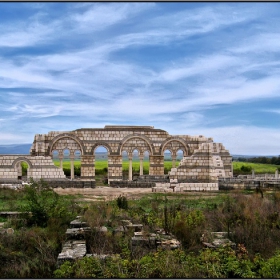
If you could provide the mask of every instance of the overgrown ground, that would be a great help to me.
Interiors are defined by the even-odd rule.
[[[111,188],[104,186],[93,189],[49,189],[45,182],[40,182],[21,191],[0,189],[0,211],[20,211],[31,212],[33,216],[27,215],[18,219],[1,218],[0,222],[5,222],[6,227],[11,227],[15,229],[14,235],[0,234],[0,278],[163,278],[280,278],[280,194],[278,190],[266,190],[263,197],[253,191],[209,192],[201,193],[197,192],[175,193],[152,193],[150,189]],[[102,254],[114,254],[104,261],[90,257],[70,263],[66,262],[58,269],[56,265],[56,259],[66,238],[65,232],[70,222],[78,215],[82,215],[92,228],[106,225],[108,232],[102,234],[92,229],[88,245],[90,251]],[[135,223],[142,223],[146,234],[162,228],[174,235],[182,244],[180,249],[169,251],[152,251],[141,249],[132,253],[130,245],[130,235],[114,234],[114,229],[126,218]],[[232,240],[237,244],[236,250],[228,247],[215,250],[202,248],[201,237],[204,233],[204,241],[211,242],[211,231],[228,231]],[[233,162],[235,172],[251,174],[244,166],[254,167],[255,173],[274,173],[277,166],[265,164],[257,164]],[[102,184],[106,171],[105,161],[100,161],[96,166],[97,180]],[[122,204],[116,203],[121,196],[126,203]],[[144,163],[144,169],[147,173],[148,163]],[[66,169],[70,168],[69,163],[64,163]],[[171,162],[167,162],[171,168]],[[137,165],[133,169],[137,171]]]
[[[28,187],[21,191],[9,190],[0,190],[0,209],[11,210],[31,211],[34,215],[15,220],[6,220],[6,226],[13,227],[16,232],[12,235],[0,234],[0,274],[2,278],[165,278],[280,278],[280,244],[279,240],[280,226],[280,194],[277,190],[264,191],[264,197],[253,191],[247,191],[199,193],[192,192],[179,194],[175,193],[164,194],[160,193],[144,192],[135,196],[127,194],[114,196],[109,200],[101,199],[100,192],[111,189],[104,187],[91,190],[81,190],[77,193],[60,195],[47,187],[44,183],[36,183],[32,188]],[[70,221],[77,215],[82,215],[92,228],[106,225],[108,231],[103,234],[93,229],[89,237],[88,250],[102,254],[115,254],[105,261],[90,257],[72,263],[66,262],[57,270],[56,259],[65,238],[65,233]],[[174,235],[182,244],[180,249],[169,251],[151,251],[142,249],[135,252],[131,251],[129,234],[115,234],[114,229],[125,219],[144,224],[144,233],[154,232],[159,228],[163,228]],[[205,241],[211,242],[211,231],[229,231],[232,240],[239,246],[235,249],[228,247],[215,250],[203,248],[201,241],[202,233]],[[117,202],[122,198],[122,203]]]

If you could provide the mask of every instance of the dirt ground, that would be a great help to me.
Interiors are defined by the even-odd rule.
[[[138,198],[142,196],[144,194],[152,193],[152,189],[150,188],[117,188],[109,187],[101,186],[103,187],[89,188],[83,188],[85,189],[77,188],[58,188],[54,189],[58,194],[65,195],[69,194],[73,195],[77,195],[79,194],[83,195],[85,201],[86,200],[111,200],[116,198],[120,195],[124,195],[128,198]]]
[[[152,193],[152,188],[116,188],[104,186],[99,186],[101,187],[91,188],[56,188],[54,189],[58,194],[63,195],[69,195],[67,194],[76,195],[83,195],[79,200],[90,201],[106,201],[116,199],[119,195],[123,195],[130,199],[140,199],[143,195]],[[188,196],[189,199],[194,199],[203,197],[206,198],[210,198],[216,196],[217,194],[210,192],[189,192],[185,193],[181,193],[182,196]]]

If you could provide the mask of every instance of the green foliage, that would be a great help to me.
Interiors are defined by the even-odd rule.
[[[77,261],[72,264],[71,262],[67,261],[62,264],[59,269],[55,270],[54,273],[54,277],[57,278],[102,278],[102,270],[100,262],[100,260],[96,258],[92,257],[86,257]]]
[[[122,195],[120,195],[117,199],[117,206],[122,209],[127,210],[128,208],[128,201],[126,197]]]
[[[242,171],[245,173],[248,172],[246,173],[251,173],[252,171],[252,167],[250,166],[246,166],[242,165],[240,169]]]
[[[230,247],[226,246],[214,250],[210,249],[199,250],[198,254],[187,253],[180,249],[172,250],[160,250],[155,252],[151,252],[142,257],[137,259],[123,258],[118,255],[114,255],[103,260],[92,257],[87,257],[76,261],[72,263],[67,261],[60,266],[54,273],[54,278],[140,278],[144,279],[151,278],[209,278],[279,278],[280,274],[280,256],[278,252],[272,257],[266,261],[257,255],[251,260],[244,251],[244,247],[240,246],[235,250]]]
[[[52,274],[56,266],[56,258],[58,253],[58,248],[57,244],[44,229],[35,227],[28,229],[21,228],[23,229],[18,230],[12,235],[0,234],[0,272],[1,278],[52,278]]]
[[[84,215],[85,220],[93,230],[88,234],[87,247],[89,253],[108,254],[115,254],[105,260],[88,257],[72,262],[66,262],[57,270],[55,266],[57,256],[61,249],[61,243],[65,238],[65,231],[70,222],[77,214],[75,206],[71,203],[69,198],[57,196],[44,182],[33,182],[31,186],[22,192],[0,192],[0,196],[15,201],[13,196],[18,196],[26,206],[26,210],[33,211],[35,220],[46,214],[47,221],[38,228],[38,221],[28,220],[30,228],[16,230],[14,235],[0,235],[0,275],[5,278],[29,278],[33,277],[42,278],[176,278],[279,278],[280,274],[279,232],[280,226],[280,196],[278,192],[271,194],[265,193],[263,200],[259,195],[254,194],[230,193],[220,193],[202,198],[202,194],[165,194],[153,193],[144,196],[140,199],[130,200],[121,198],[112,201],[88,202]],[[128,219],[135,223],[143,223],[145,233],[154,232],[156,227],[163,227],[181,241],[181,249],[172,250],[142,251],[132,252],[130,244],[131,234],[114,231],[124,219]],[[202,249],[201,236],[205,232],[205,242],[211,242],[211,231],[229,231],[231,240],[237,244],[236,250],[226,246],[218,249]],[[107,227],[108,232],[101,232],[95,229],[103,225]]]
[[[280,154],[277,158],[276,156],[270,157],[266,157],[264,156],[258,157],[242,158],[240,157],[236,160],[240,161],[245,162],[255,163],[266,164],[280,165]]]
[[[239,162],[233,161],[233,172],[235,175],[242,174],[251,174],[254,168],[255,174],[266,173],[271,174],[275,173],[275,170],[279,168],[279,166],[272,164],[257,163],[243,162]],[[243,171],[242,169],[243,167]]]
[[[7,188],[7,189],[4,188],[0,190],[0,211],[19,211],[24,204],[26,204],[23,197],[24,197],[23,191],[10,189]]]
[[[27,163],[23,162],[21,163],[22,171],[22,176],[27,176],[27,171],[28,167]]]
[[[31,215],[26,216],[29,225],[36,225],[42,227],[46,227],[50,218],[54,219],[61,218],[65,224],[75,215],[74,210],[70,211],[71,203],[67,200],[60,196],[49,187],[45,181],[41,180],[38,182],[31,180],[31,185],[25,185],[24,190],[25,197],[23,198],[27,201],[27,205],[23,206],[23,210],[27,212],[31,212]]]
[[[263,264],[259,270],[259,274],[260,274],[262,278],[280,278],[280,251],[278,250],[277,250],[274,256],[273,256],[266,261],[261,263]]]

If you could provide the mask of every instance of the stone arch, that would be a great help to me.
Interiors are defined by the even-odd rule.
[[[33,166],[30,160],[25,157],[20,157],[16,159],[15,159],[12,164],[12,167],[15,168],[18,163],[21,162],[26,162],[29,166],[29,168],[32,168]]]
[[[120,155],[121,155],[123,146],[130,140],[134,138],[139,138],[146,142],[149,148],[149,152],[153,155],[155,153],[154,146],[149,138],[143,135],[139,134],[133,134],[125,137],[123,139],[119,145],[117,153]],[[134,145],[133,144],[133,149],[135,149],[139,150],[141,148]]]
[[[168,146],[169,143],[175,142],[179,142],[182,146],[176,149],[175,154],[176,154],[178,150],[183,150],[183,151],[185,154],[185,156],[190,154],[190,150],[188,146],[184,140],[185,139],[183,139],[179,137],[169,137],[161,144],[160,149],[160,154],[163,155],[164,155],[165,148],[166,149],[170,150],[172,152]]]
[[[53,147],[58,141],[64,138],[69,138],[75,141],[78,145],[80,147],[81,153],[83,156],[85,153],[85,147],[81,140],[76,136],[72,134],[66,133],[62,134],[60,134],[53,138],[49,145],[47,152],[48,155],[51,155]]]
[[[61,153],[62,152],[56,149],[55,149],[51,151],[51,156],[53,159],[55,155],[57,158],[59,158],[59,157]]]
[[[102,146],[106,148],[108,152],[108,155],[111,155],[112,154],[112,150],[110,146],[107,142],[103,141],[99,141],[97,142],[93,145],[91,150],[91,154],[94,154],[96,148],[100,146]]]

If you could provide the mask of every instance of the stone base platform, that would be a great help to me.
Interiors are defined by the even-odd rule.
[[[152,187],[152,192],[178,192],[197,191],[217,191],[219,190],[219,186],[218,183],[180,183],[176,184],[164,183],[156,183],[156,187]]]

